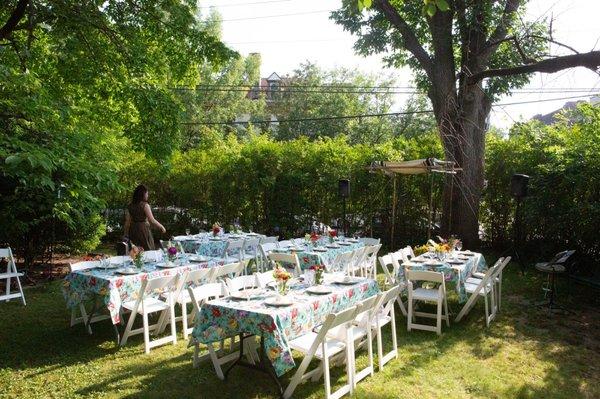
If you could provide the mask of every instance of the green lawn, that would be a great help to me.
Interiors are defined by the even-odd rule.
[[[569,292],[564,283],[561,297],[579,308],[574,315],[549,317],[528,304],[540,299],[542,277],[533,271],[524,277],[518,275],[516,264],[510,264],[505,274],[503,311],[488,330],[484,326],[482,301],[461,324],[451,324],[440,338],[429,332],[406,332],[404,317],[397,317],[400,351],[399,358],[389,363],[384,370],[361,382],[354,396],[358,398],[516,398],[596,398],[600,397],[600,320],[598,293],[574,284]],[[247,369],[235,369],[227,382],[217,380],[210,364],[206,363],[197,369],[192,368],[191,359],[192,352],[181,339],[176,346],[154,348],[149,356],[144,354],[142,336],[134,337],[123,350],[114,344],[112,328],[107,321],[94,325],[94,335],[88,336],[81,325],[69,329],[69,313],[65,308],[60,289],[60,281],[26,290],[28,304],[25,309],[16,302],[0,304],[0,397],[105,397],[150,398],[154,397],[207,398],[276,398],[269,380],[263,375]],[[324,396],[323,384],[309,382],[298,387],[295,394],[297,398],[320,398]],[[460,310],[454,295],[449,304],[454,315]],[[344,373],[341,368],[333,373],[334,381],[342,382]],[[362,354],[357,360],[364,365],[367,358]],[[290,379],[289,372],[284,378],[284,384]]]

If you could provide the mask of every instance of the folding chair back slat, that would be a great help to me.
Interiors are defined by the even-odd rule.
[[[268,255],[269,260],[278,264],[287,269],[290,269],[290,264],[293,269],[293,274],[298,277],[302,273],[298,257],[295,253],[277,253],[273,252]]]
[[[212,277],[212,281],[216,281],[219,278],[226,276],[236,277],[240,275],[243,270],[243,264],[238,262],[227,264],[213,267],[214,271]]]

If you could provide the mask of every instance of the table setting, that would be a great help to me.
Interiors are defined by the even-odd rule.
[[[328,314],[340,311],[378,293],[379,289],[376,281],[364,278],[354,278],[350,279],[343,275],[323,273],[320,281],[315,281],[315,274],[310,271],[298,278],[289,277],[285,281],[286,288],[282,291],[280,280],[270,284],[266,288],[245,290],[249,293],[239,293],[226,297],[210,301],[202,305],[192,336],[190,344],[218,342],[225,338],[242,334],[251,334],[261,337],[264,352],[278,377],[295,367],[288,341],[309,331],[323,322]]]
[[[299,260],[301,269],[306,270],[316,265],[326,267],[331,264],[338,254],[352,251],[359,248],[364,247],[363,243],[356,239],[348,239],[341,237],[335,237],[333,239],[313,234],[305,236],[305,243],[302,245],[296,245],[291,247],[274,249],[274,252],[281,252],[288,253],[295,252]]]

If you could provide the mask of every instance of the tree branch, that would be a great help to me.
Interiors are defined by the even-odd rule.
[[[373,3],[375,8],[379,9],[386,17],[391,24],[399,31],[403,39],[406,49],[412,53],[429,76],[433,68],[432,60],[419,41],[417,37],[411,28],[394,7],[390,3],[388,0],[377,0]]]
[[[506,0],[506,1],[502,16],[499,22],[494,31],[490,36],[484,48],[483,55],[485,57],[487,57],[493,53],[497,47],[500,41],[506,37],[510,23],[510,19],[512,18],[513,14],[517,12],[521,4],[521,0]]]
[[[494,69],[490,69],[471,75],[468,79],[472,82],[477,82],[483,79],[493,77],[508,76],[538,72],[545,73],[554,73],[566,69],[576,67],[585,67],[594,71],[600,68],[600,51],[592,51],[592,52],[576,54],[547,59],[533,63],[514,67]]]
[[[15,8],[11,14],[7,21],[0,29],[0,40],[7,39],[14,30],[20,21],[24,16],[26,11],[29,0],[19,0]]]

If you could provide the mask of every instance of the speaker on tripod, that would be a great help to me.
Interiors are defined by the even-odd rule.
[[[521,223],[521,204],[523,200],[528,194],[528,185],[530,177],[524,174],[514,174],[511,178],[510,187],[510,191],[516,202],[514,219],[513,222],[513,236],[512,245],[509,251],[513,257],[519,264],[523,273],[525,270],[525,266],[521,259],[519,252],[521,245],[522,236]]]

